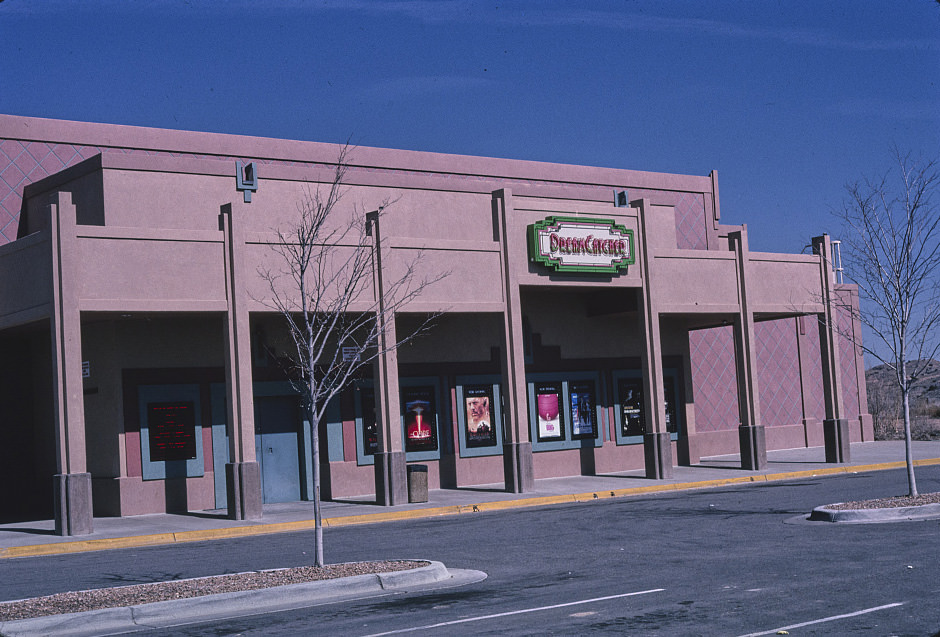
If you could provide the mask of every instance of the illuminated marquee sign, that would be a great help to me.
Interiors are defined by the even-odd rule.
[[[552,216],[529,226],[529,255],[531,261],[540,263],[561,272],[577,272],[616,273],[635,263],[634,231],[607,219]]]

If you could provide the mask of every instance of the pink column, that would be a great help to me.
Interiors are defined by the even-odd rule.
[[[644,438],[645,469],[647,477],[653,479],[667,479],[674,476],[671,439],[666,427],[662,353],[659,312],[652,283],[653,258],[650,249],[648,217],[651,207],[650,199],[642,199],[630,203],[634,207],[638,208],[639,234],[638,242],[639,252],[637,261],[642,267],[643,286],[640,291],[640,307],[638,312],[644,339],[644,346],[641,361],[643,376],[645,411],[648,416]]]
[[[501,252],[503,296],[505,301],[503,332],[502,362],[503,394],[505,398],[506,424],[508,429],[504,446],[504,477],[507,492],[520,493],[534,490],[534,475],[528,417],[521,302],[516,270],[525,266],[525,262],[520,263],[514,258],[515,250],[523,248],[525,237],[521,238],[520,244],[513,243],[510,237],[510,218],[513,213],[512,193],[509,188],[493,192],[493,204],[497,211]]]
[[[738,292],[740,309],[734,324],[739,410],[741,421],[739,428],[739,438],[742,468],[750,470],[761,470],[767,465],[765,432],[760,420],[760,413],[753,316],[749,306],[748,273],[749,251],[746,226],[740,230],[729,233],[729,241],[736,257]]]
[[[226,479],[229,517],[238,520],[260,519],[262,515],[262,495],[260,467],[256,460],[255,447],[251,344],[243,254],[245,242],[242,230],[241,215],[245,213],[244,205],[226,204],[221,207],[221,217],[224,235],[225,265],[227,300],[225,354],[227,405],[227,429],[230,445],[230,462],[226,464]]]
[[[76,210],[69,193],[56,193],[48,207],[50,240],[53,280],[53,295],[50,319],[53,367],[55,381],[53,398],[56,423],[55,437],[57,472],[54,485],[55,507],[55,530],[58,535],[82,535],[93,533],[93,517],[91,475],[86,470],[85,429],[82,379],[81,374],[81,329],[78,288],[79,276],[76,237]]]

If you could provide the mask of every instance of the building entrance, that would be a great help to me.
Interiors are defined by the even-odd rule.
[[[300,460],[301,438],[301,420],[300,399],[296,396],[255,397],[256,452],[260,468],[264,503],[300,501],[301,497],[301,467]]]

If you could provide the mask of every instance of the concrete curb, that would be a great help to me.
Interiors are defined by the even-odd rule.
[[[298,609],[355,598],[359,599],[409,591],[454,587],[481,581],[487,577],[484,572],[469,570],[448,570],[441,562],[431,561],[428,566],[404,571],[363,575],[262,589],[151,603],[133,606],[51,616],[0,623],[0,634],[6,637],[49,635],[96,636],[150,629],[167,628],[206,621]]]
[[[850,509],[846,510],[834,509],[823,506],[814,508],[809,518],[810,521],[820,521],[836,523],[870,523],[927,520],[940,518],[940,504],[927,504],[918,506],[871,509]]]
[[[595,500],[700,489],[759,482],[768,482],[897,469],[906,467],[905,461],[844,466],[778,473],[743,476],[712,480],[654,485],[602,491],[525,498],[461,505],[456,505],[323,518],[323,527],[336,527],[504,510],[509,509],[586,502]],[[310,530],[314,528],[313,519],[287,522],[249,525],[217,529],[207,529],[177,532],[18,546],[0,549],[0,558],[31,557],[124,548],[129,548],[242,537],[285,532]],[[940,458],[916,460],[915,466],[939,465]]]

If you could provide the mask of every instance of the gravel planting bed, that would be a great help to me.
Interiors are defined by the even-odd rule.
[[[863,510],[906,507],[919,506],[931,504],[940,504],[940,492],[917,495],[917,497],[902,496],[851,502],[829,504],[825,505],[825,509],[836,510]]]
[[[216,594],[251,590],[359,575],[401,571],[427,566],[429,562],[417,561],[378,561],[348,563],[319,567],[309,566],[233,574],[69,592],[22,600],[0,603],[0,621],[9,621],[36,617],[135,605]]]

